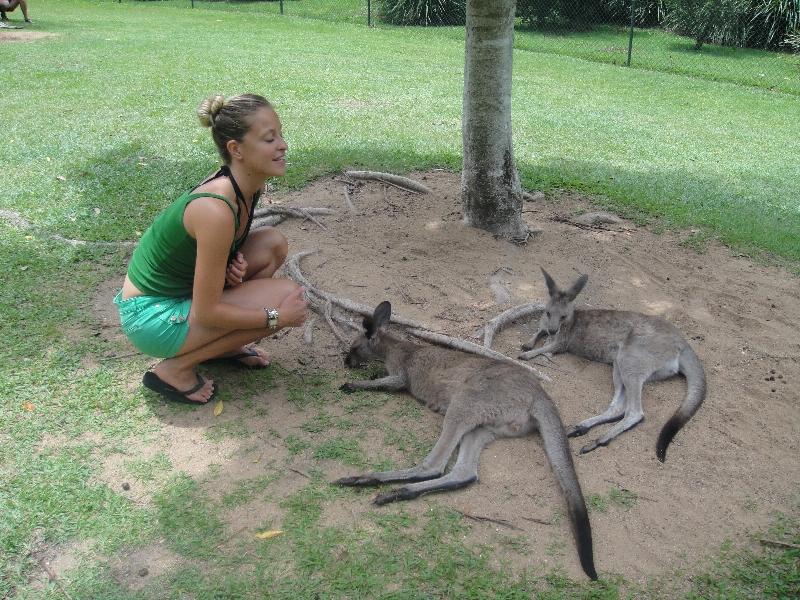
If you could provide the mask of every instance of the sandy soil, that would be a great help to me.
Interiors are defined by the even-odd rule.
[[[660,429],[685,396],[685,380],[680,377],[644,386],[644,422],[593,453],[577,455],[586,438],[571,439],[577,471],[586,497],[606,499],[606,509],[591,511],[597,569],[603,575],[619,574],[636,583],[671,569],[694,568],[727,539],[737,541],[770,525],[775,512],[797,508],[800,354],[798,279],[787,271],[758,264],[711,242],[701,254],[680,244],[692,232],[658,234],[629,222],[588,226],[578,223],[580,216],[598,209],[575,195],[543,196],[525,203],[524,215],[529,226],[540,231],[526,245],[516,245],[461,224],[458,173],[438,171],[409,175],[433,189],[429,195],[412,194],[374,181],[348,186],[355,212],[346,208],[343,176],[322,178],[301,190],[271,201],[286,206],[335,208],[335,216],[319,217],[325,229],[308,220],[290,219],[280,225],[290,241],[290,253],[320,250],[302,261],[303,273],[318,289],[371,306],[388,299],[396,312],[446,334],[471,340],[484,323],[511,306],[547,298],[540,265],[563,285],[588,272],[590,281],[578,300],[591,305],[661,315],[683,331],[705,365],[709,393],[699,412],[676,437],[663,464],[656,459],[653,446]],[[232,536],[270,524],[281,525],[280,499],[306,485],[309,469],[322,469],[331,480],[357,472],[335,461],[315,461],[308,452],[293,457],[278,437],[300,434],[317,442],[337,432],[307,435],[298,428],[314,414],[287,401],[286,389],[265,390],[261,413],[234,398],[216,420],[211,405],[182,413],[148,398],[145,406],[164,422],[159,441],[130,450],[144,458],[164,451],[175,468],[202,478],[213,464],[222,466],[206,486],[212,498],[220,496],[237,481],[261,475],[282,464],[283,474],[268,494],[224,515]],[[493,521],[473,522],[469,541],[499,548],[497,555],[516,567],[562,563],[571,577],[583,579],[566,519],[557,519],[564,506],[538,437],[493,442],[481,456],[479,481],[465,489],[428,497],[462,512],[508,522],[519,530]],[[613,394],[611,367],[560,354],[553,364],[538,367],[553,379],[544,385],[568,426],[605,410]],[[318,316],[310,346],[298,327],[259,344],[285,370],[322,368],[336,374],[337,386],[349,376],[342,364],[343,348]],[[151,551],[138,549],[120,562],[117,577],[135,589],[180,559],[159,546]],[[324,525],[370,526],[357,515],[394,508],[371,506],[366,493],[325,508]],[[535,320],[511,324],[494,339],[493,348],[513,357],[536,329]],[[98,291],[96,306],[107,335],[119,339],[118,318],[109,302],[121,282],[115,278]],[[227,438],[213,442],[205,433],[221,420],[244,416],[255,435],[247,439]],[[405,455],[387,446],[377,425],[359,441],[375,463],[389,455],[402,466]],[[397,411],[415,400],[399,393],[369,417],[378,423],[396,420]],[[432,445],[439,433],[442,417],[425,410],[414,433]],[[122,456],[105,457],[104,479],[116,489],[128,478]],[[635,503],[626,507],[609,500],[615,490],[635,494]],[[147,487],[134,484],[129,494],[138,501],[147,502]],[[406,504],[406,509],[422,515],[427,504],[419,499]],[[223,387],[241,374],[218,375]],[[338,416],[342,407],[333,405],[325,409]],[[523,539],[524,551],[513,550]]]

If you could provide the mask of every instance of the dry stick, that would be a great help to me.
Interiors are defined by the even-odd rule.
[[[800,549],[800,545],[784,542],[773,540],[759,539],[759,542],[763,545],[771,545],[796,549]]]
[[[424,185],[412,179],[388,173],[369,171],[344,171],[346,175],[354,179],[363,179],[376,180],[403,188],[409,191],[420,193],[430,193],[430,189]]]
[[[304,342],[306,345],[311,346],[313,345],[313,328],[316,322],[316,318],[311,318],[307,323],[303,336]]]
[[[545,520],[544,519],[532,518],[524,517],[523,515],[522,519],[533,522],[545,525],[552,525],[551,521]]]
[[[286,469],[290,471],[294,472],[306,478],[311,478],[309,475],[291,467],[288,467],[287,465]]]
[[[43,570],[47,573],[49,578],[51,582],[55,582],[58,587],[68,600],[72,600],[71,596],[66,591],[58,580],[55,573],[49,569],[40,557],[34,553],[33,555]]]
[[[402,296],[407,303],[412,303],[412,302],[407,295],[400,286],[400,285],[393,281],[394,285],[395,285]]]
[[[344,193],[345,201],[347,205],[349,212],[354,213],[356,212],[356,208],[351,200],[348,186],[344,184]]]
[[[336,325],[333,320],[332,314],[333,310],[333,304],[330,300],[326,303],[325,310],[325,318],[330,328],[334,335],[345,348],[349,346],[349,340],[345,338]]]
[[[299,268],[299,261],[306,256],[319,252],[319,250],[298,253],[289,259],[286,264],[286,272],[289,277],[310,291],[326,301],[330,301],[344,309],[363,316],[372,316],[374,312],[374,308],[346,299],[340,298],[318,289],[305,278]],[[418,323],[412,320],[393,314],[390,320],[391,322],[402,326],[429,330],[430,328],[423,324]]]
[[[516,526],[508,521],[500,519],[495,519],[488,517],[472,515],[466,512],[460,511],[456,509],[452,509],[456,512],[470,519],[478,521],[485,521],[495,523],[516,530],[525,531],[521,528]]]
[[[407,329],[409,334],[431,342],[442,344],[458,350],[499,360],[517,365],[531,372],[539,379],[546,382],[552,381],[551,378],[532,367],[493,350],[468,341],[432,332],[427,330],[415,329]]]
[[[541,301],[514,306],[505,311],[485,324],[482,331],[483,341],[483,347],[490,348],[494,337],[504,326],[510,322],[527,316],[538,311],[539,312],[544,310],[545,303]],[[476,339],[481,337],[481,329],[475,335]]]

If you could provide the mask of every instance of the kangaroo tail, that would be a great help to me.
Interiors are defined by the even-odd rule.
[[[707,386],[705,373],[700,359],[690,347],[686,346],[681,352],[679,358],[679,370],[687,379],[687,394],[683,403],[667,422],[662,429],[658,438],[656,448],[656,454],[661,463],[665,461],[667,447],[680,429],[684,426],[700,407],[705,398]]]
[[[532,416],[537,420],[547,456],[560,487],[564,495],[581,565],[587,576],[594,581],[598,578],[594,563],[591,528],[588,513],[575,469],[564,428],[555,406],[547,395],[543,395],[532,403]]]

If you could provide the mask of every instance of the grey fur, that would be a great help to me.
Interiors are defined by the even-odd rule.
[[[706,396],[706,379],[702,363],[679,330],[663,319],[634,312],[590,309],[574,310],[574,301],[587,282],[589,275],[582,275],[565,291],[561,290],[546,271],[542,269],[550,297],[541,316],[537,334],[521,347],[524,351],[518,358],[526,360],[542,354],[550,355],[567,352],[595,361],[613,365],[614,397],[606,413],[583,420],[566,432],[569,437],[581,436],[597,425],[620,421],[580,450],[582,454],[608,444],[614,437],[638,424],[644,417],[642,406],[642,390],[644,382],[666,379],[680,372],[687,378],[687,394],[683,403],[663,427],[656,445],[656,454],[659,460],[664,461],[667,447],[675,435],[697,411]],[[539,349],[533,350],[536,343],[543,335],[548,337],[547,343]]]
[[[411,499],[431,492],[463,487],[477,480],[479,457],[484,447],[497,438],[526,436],[539,429],[551,467],[564,494],[583,571],[593,580],[597,579],[593,558],[590,522],[562,423],[554,404],[541,387],[535,375],[520,365],[441,347],[417,344],[397,338],[383,329],[391,317],[391,304],[383,301],[363,323],[365,331],[354,340],[345,361],[350,368],[371,361],[384,362],[389,375],[380,379],[346,382],[340,389],[349,393],[358,390],[406,390],[432,410],[444,415],[443,431],[431,453],[418,465],[408,469],[374,473],[339,479],[334,483],[350,486],[370,486],[390,482],[410,482],[381,494],[373,502],[378,504]],[[447,463],[458,445],[459,449],[457,461],[449,473],[444,474]]]

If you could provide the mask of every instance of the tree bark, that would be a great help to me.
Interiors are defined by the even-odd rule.
[[[522,219],[522,191],[514,157],[511,121],[511,102],[513,41],[516,0],[467,0],[462,136],[463,165],[461,190],[463,219],[466,224],[499,235],[515,238],[526,236],[528,231]]]

